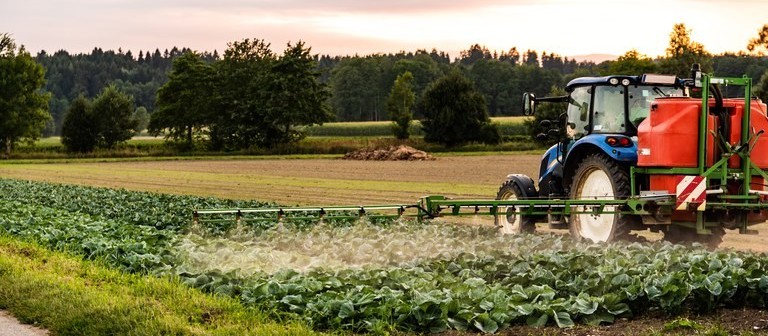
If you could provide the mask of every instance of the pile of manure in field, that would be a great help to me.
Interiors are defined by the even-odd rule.
[[[406,145],[400,145],[398,146],[390,146],[386,148],[372,148],[362,149],[345,154],[343,159],[348,160],[364,160],[387,161],[415,161],[436,160],[431,155],[425,152]]]

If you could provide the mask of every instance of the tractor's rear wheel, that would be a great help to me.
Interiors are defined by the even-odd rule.
[[[592,154],[587,156],[580,162],[572,180],[570,199],[606,199],[610,200],[626,198],[630,193],[630,186],[629,175],[626,169],[610,158],[602,154]],[[570,216],[570,231],[575,240],[588,239],[594,242],[607,242],[629,238],[630,226],[630,218],[624,215],[603,213],[599,214],[585,214],[574,214]],[[607,212],[620,210],[618,206],[606,206],[603,211]],[[576,207],[577,210],[584,211],[589,209]]]
[[[497,209],[498,213],[495,217],[495,224],[498,228],[500,233],[504,234],[535,233],[535,220],[528,216],[524,216],[520,214],[521,207],[504,206]],[[496,198],[498,200],[516,200],[525,199],[526,197],[522,190],[511,180],[504,182],[500,188]]]
[[[699,243],[710,249],[714,249],[718,247],[722,241],[725,234],[725,229],[722,227],[709,227],[712,233],[708,235],[704,234],[698,234],[695,229],[685,227],[676,225],[670,225],[664,232],[664,240],[668,241],[674,244],[682,244]]]

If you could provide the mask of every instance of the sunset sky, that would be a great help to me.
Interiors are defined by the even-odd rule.
[[[312,47],[313,53],[339,55],[438,49],[449,53],[452,58],[475,42],[494,50],[507,50],[515,45],[520,50],[532,49],[567,55],[602,54],[620,55],[633,48],[651,56],[663,55],[673,24],[683,22],[690,29],[693,40],[701,43],[712,53],[744,50],[748,42],[768,20],[768,0],[478,0],[474,1],[454,0],[312,0],[52,0],[1,0],[0,5],[0,33],[7,32],[34,54],[41,50],[52,52],[63,49],[73,53],[88,52],[94,48],[132,51],[187,47],[200,51],[225,50],[227,42],[250,38],[259,38],[271,43],[274,51],[282,51],[287,42],[302,40]]]

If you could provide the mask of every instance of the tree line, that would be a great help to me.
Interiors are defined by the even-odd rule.
[[[197,136],[207,136],[213,148],[242,148],[246,145],[269,146],[301,138],[302,118],[309,122],[373,120],[405,120],[425,118],[424,94],[441,79],[456,75],[468,80],[479,95],[485,113],[491,116],[518,115],[522,104],[519,97],[526,91],[543,95],[579,76],[653,72],[672,73],[687,77],[692,62],[704,64],[704,70],[720,76],[738,76],[746,74],[756,80],[755,93],[768,101],[768,59],[763,54],[767,46],[768,25],[764,26],[743,52],[712,55],[700,44],[690,39],[689,32],[682,23],[673,27],[665,57],[652,59],[632,49],[616,60],[599,63],[580,62],[551,53],[528,50],[521,52],[514,47],[506,51],[492,51],[478,44],[472,45],[452,60],[447,53],[435,50],[361,56],[344,56],[312,55],[303,43],[288,46],[283,55],[275,55],[263,40],[246,40],[231,43],[221,57],[217,51],[198,53],[185,48],[151,52],[107,51],[96,48],[89,54],[70,55],[65,50],[50,54],[43,51],[33,58],[22,48],[6,48],[6,53],[31,61],[44,69],[45,79],[38,101],[45,101],[51,116],[45,119],[44,136],[61,134],[66,112],[73,106],[87,106],[80,97],[95,103],[108,87],[131,98],[132,126],[133,133],[141,131],[148,125],[152,133],[166,132],[172,138],[189,143]],[[392,104],[392,93],[409,98],[412,94],[406,116]],[[314,109],[319,112],[315,120],[299,113],[290,114],[291,109]],[[399,89],[395,87],[396,80],[407,72],[410,77]],[[188,102],[182,110],[179,100]],[[303,80],[303,85],[294,84],[295,80]],[[296,99],[308,94],[309,100]]]
[[[173,47],[169,50],[139,51],[137,56],[129,50],[125,52],[120,48],[116,51],[94,48],[90,53],[72,54],[62,49],[51,54],[41,50],[34,59],[45,68],[45,85],[42,90],[51,93],[49,108],[51,119],[44,130],[43,136],[60,135],[65,113],[70,104],[81,95],[88,98],[94,98],[105,88],[112,84],[119,90],[133,97],[136,107],[144,107],[149,114],[154,111],[157,91],[167,80],[167,74],[171,67],[173,59],[191,51],[190,49]],[[200,55],[210,62],[219,58],[218,51],[211,53],[206,52]]]
[[[515,48],[500,53],[475,44],[452,61],[447,53],[435,50],[361,56],[342,56],[314,55],[320,82],[328,85],[331,93],[329,103],[338,121],[388,120],[385,103],[397,75],[409,70],[414,76],[414,88],[419,96],[428,85],[457,67],[463,71],[486,97],[489,112],[492,116],[515,115],[520,106],[517,97],[525,88],[548,90],[550,86],[562,83],[563,76],[585,68],[587,72],[597,66],[590,62],[580,62],[544,52],[540,58],[536,51],[526,51],[521,55]],[[153,52],[140,51],[138,57],[130,51],[105,51],[95,47],[90,53],[73,55],[63,50],[50,54],[42,50],[34,59],[45,68],[46,83],[43,90],[51,93],[50,110],[52,117],[44,132],[45,136],[60,135],[65,111],[78,96],[94,97],[112,83],[121,91],[133,97],[137,107],[144,107],[150,114],[154,112],[159,88],[167,82],[174,59],[192,51],[190,49],[174,47],[161,53],[158,48]],[[218,51],[198,53],[205,63],[213,63],[222,59]]]
[[[397,76],[407,71],[414,75],[413,86],[418,100],[428,85],[456,70],[471,80],[484,97],[488,112],[492,116],[518,115],[521,108],[520,97],[525,90],[536,90],[546,92],[554,85],[561,85],[565,77],[581,69],[585,72],[591,72],[597,66],[591,62],[581,62],[544,52],[540,58],[537,52],[529,50],[521,55],[515,47],[506,52],[493,52],[478,44],[474,44],[464,51],[452,63],[444,52],[420,50],[412,53],[382,54],[348,57],[338,57],[324,63],[322,57],[320,65],[326,64],[330,67],[325,69],[332,95],[330,103],[338,121],[367,121],[390,120],[386,107],[386,100]],[[421,115],[417,108],[417,117]]]
[[[435,50],[361,56],[342,56],[314,55],[320,82],[328,84],[331,93],[329,103],[337,121],[390,120],[385,103],[396,77],[408,70],[414,75],[414,90],[419,97],[428,84],[456,69],[473,81],[475,86],[484,96],[488,112],[492,116],[518,115],[521,107],[520,96],[525,90],[545,95],[552,86],[562,86],[569,80],[578,76],[614,73],[626,73],[627,69],[617,65],[626,65],[637,59],[630,67],[645,64],[648,71],[665,71],[659,65],[675,60],[688,65],[691,58],[684,55],[685,51],[676,50],[662,58],[652,59],[630,52],[622,59],[600,63],[580,62],[556,54],[529,50],[520,53],[515,46],[507,51],[492,51],[476,43],[452,60],[447,53]],[[63,50],[50,54],[42,51],[34,58],[44,67],[46,75],[45,91],[51,92],[50,111],[52,116],[44,135],[60,135],[64,112],[71,102],[81,94],[93,98],[105,87],[111,84],[134,98],[137,107],[145,107],[150,114],[155,111],[156,91],[165,83],[174,59],[191,50],[175,47],[168,50],[140,51],[138,56],[129,51],[106,51],[96,48],[88,54],[72,55]],[[758,81],[768,66],[765,58],[743,53],[727,53],[707,57],[715,74],[725,76],[746,74]],[[199,53],[206,64],[221,60],[218,51]],[[678,33],[683,37],[679,44],[684,45],[691,43],[687,34]],[[685,28],[679,25],[676,30]]]

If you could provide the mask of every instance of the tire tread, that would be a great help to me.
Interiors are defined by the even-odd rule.
[[[508,180],[503,182],[499,189],[496,199],[501,201],[501,197],[509,192],[514,193],[518,199],[525,199],[526,197],[523,191],[512,180]],[[528,216],[521,216],[521,227],[520,229],[522,233],[534,233],[536,228],[535,223],[535,219]],[[494,222],[498,227],[498,215],[494,217]]]
[[[631,189],[629,173],[627,169],[614,160],[601,153],[594,153],[585,156],[578,164],[578,166],[573,176],[572,183],[569,194],[571,199],[574,199],[575,187],[579,181],[581,174],[589,167],[597,165],[607,173],[615,185],[615,191],[616,199],[623,199],[629,196]],[[618,218],[614,221],[615,225],[611,235],[608,238],[608,242],[618,240],[628,240],[633,237],[630,234],[633,223],[632,216],[617,214]],[[570,231],[573,237],[577,239],[582,238],[576,227],[571,219]]]

